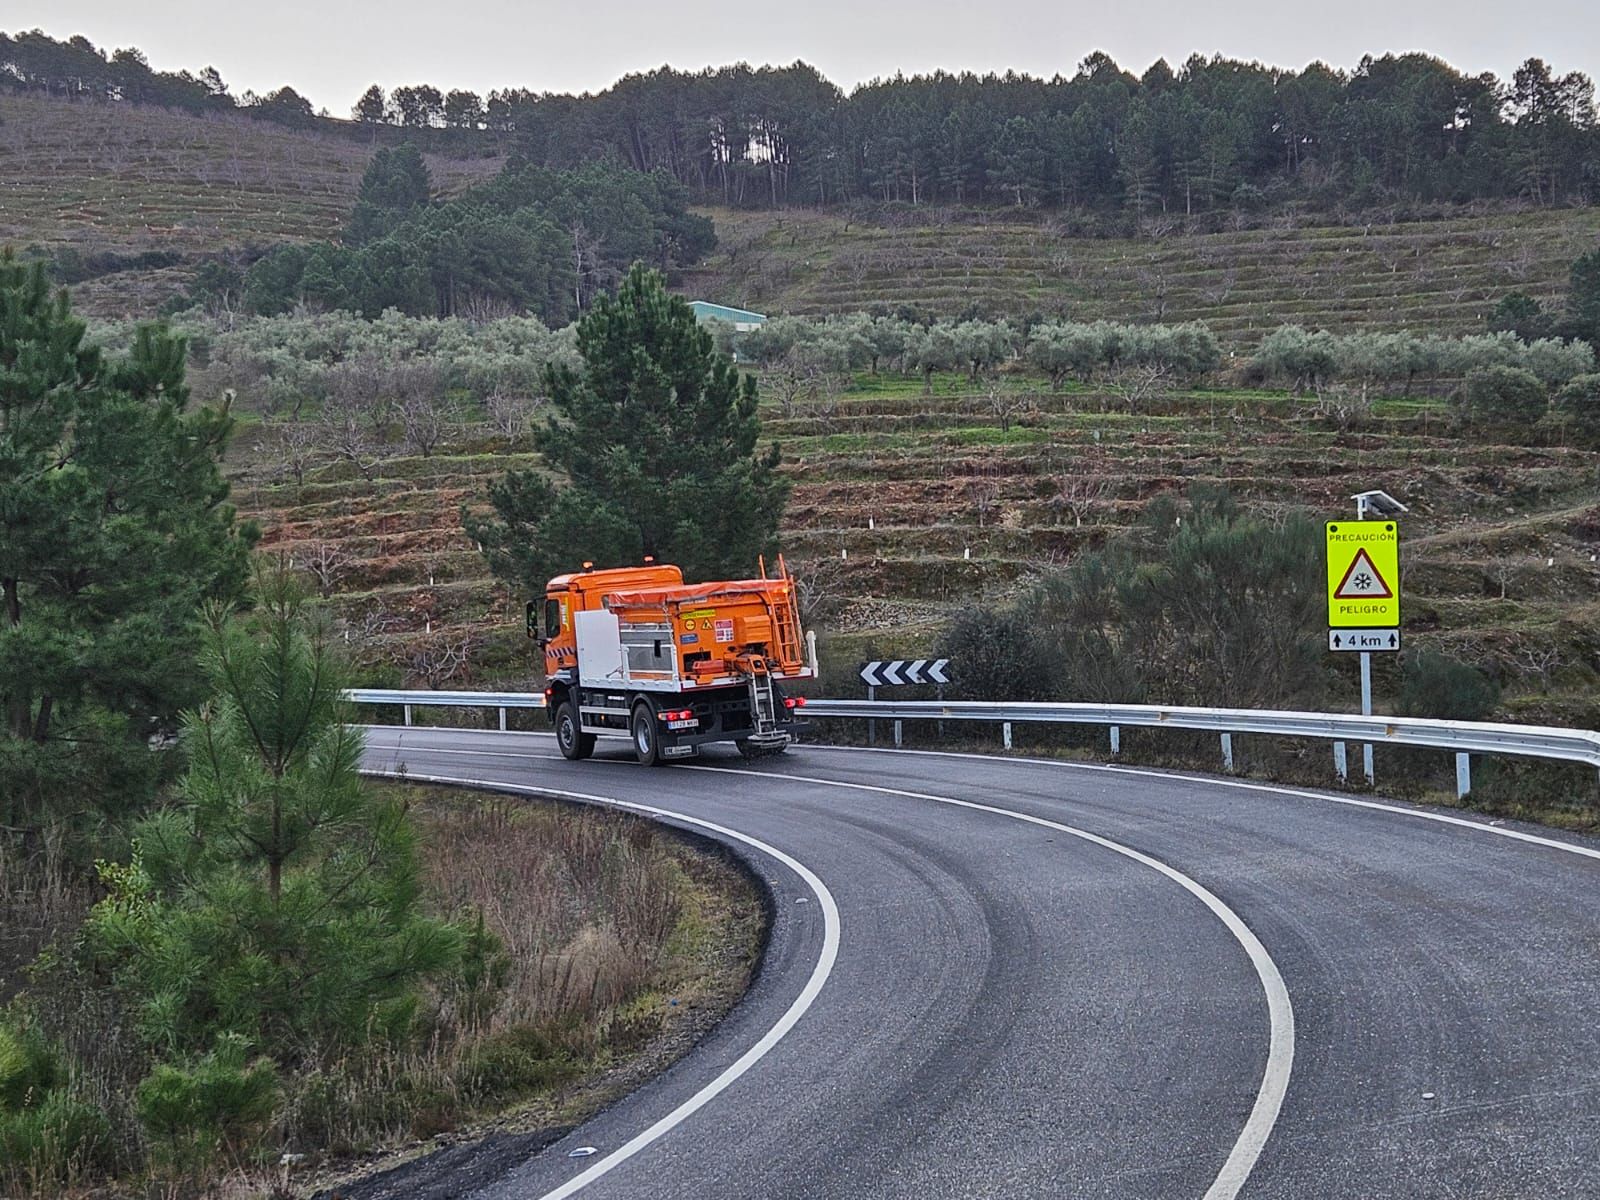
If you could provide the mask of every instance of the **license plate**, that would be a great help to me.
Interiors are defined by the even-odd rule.
[[[675,720],[668,722],[668,728],[673,730],[694,728],[698,726],[698,719],[688,719],[686,720]]]

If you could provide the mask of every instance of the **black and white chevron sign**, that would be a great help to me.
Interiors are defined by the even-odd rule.
[[[860,677],[869,687],[912,684],[945,684],[950,682],[948,672],[949,660],[943,658],[931,660],[877,660],[861,664]]]

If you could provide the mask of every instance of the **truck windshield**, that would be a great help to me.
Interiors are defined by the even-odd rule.
[[[561,631],[561,602],[556,599],[547,599],[545,605],[545,633],[547,638],[555,639]]]

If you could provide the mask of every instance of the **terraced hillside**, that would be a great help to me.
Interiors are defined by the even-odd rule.
[[[193,260],[231,248],[334,236],[347,218],[372,149],[353,141],[292,130],[240,116],[190,116],[147,107],[83,104],[9,94],[0,96],[0,244],[131,255],[166,251],[175,261],[170,266],[122,271],[79,284],[73,297],[82,310],[101,316],[148,316],[168,296],[184,289]],[[430,156],[429,165],[436,187],[450,192],[500,169],[498,160],[456,160]]]
[[[682,281],[686,293],[781,313],[819,313],[907,303],[939,312],[1050,313],[1135,320],[1206,319],[1220,333],[1240,336],[1291,319],[1330,328],[1377,327],[1473,332],[1503,293],[1516,288],[1547,299],[1561,294],[1571,260],[1600,241],[1600,208],[1484,212],[1437,220],[1390,224],[1381,212],[1337,226],[1306,226],[1303,216],[1251,217],[1268,227],[1137,240],[1073,237],[1069,217],[1044,213],[916,210],[872,220],[816,211],[755,212],[713,211],[722,248]],[[358,142],[231,116],[192,117],[152,108],[79,104],[37,97],[0,95],[0,243],[133,255],[168,251],[173,264],[120,271],[77,285],[75,298],[84,310],[102,317],[144,315],[184,286],[193,259],[228,248],[330,236],[343,224],[371,150]],[[451,192],[499,169],[497,160],[428,158],[436,187]]]
[[[911,304],[938,313],[1062,313],[1074,319],[1153,321],[1205,320],[1220,334],[1238,338],[1289,321],[1333,329],[1400,328],[1456,333],[1480,331],[1498,299],[1515,289],[1549,300],[1563,295],[1571,260],[1600,242],[1600,208],[1485,213],[1417,223],[1302,226],[1285,217],[1270,228],[1137,240],[1072,238],[1059,218],[986,213],[905,214],[898,225],[870,223],[822,212],[714,213],[721,244],[717,254],[688,276],[683,288],[701,297],[773,313],[812,314]]]
[[[1158,494],[1215,482],[1266,508],[1300,504],[1333,516],[1346,514],[1353,491],[1380,486],[1411,504],[1404,549],[1410,636],[1479,661],[1496,659],[1528,682],[1520,702],[1542,713],[1590,703],[1573,689],[1592,679],[1598,640],[1589,632],[1600,613],[1600,504],[1594,501],[1600,454],[1584,450],[1475,444],[1454,434],[1439,407],[1420,402],[1382,404],[1363,427],[1346,428],[1317,415],[1314,403],[1279,394],[1228,392],[1179,394],[1131,415],[1114,398],[1089,391],[1027,394],[1000,420],[990,399],[950,376],[928,397],[915,382],[865,379],[827,415],[768,416],[770,430],[783,444],[795,485],[784,538],[786,548],[829,600],[836,658],[847,665],[861,649],[926,651],[941,619],[959,603],[1005,593],[1016,577],[1102,539]],[[419,677],[405,647],[432,639],[434,659],[471,637],[470,662],[455,678],[531,679],[529,655],[520,634],[522,597],[508,596],[489,580],[456,515],[496,473],[527,458],[463,428],[454,453],[386,460],[367,482],[340,463],[316,465],[303,486],[271,478],[262,451],[243,446],[238,499],[267,524],[266,545],[301,562],[333,561],[332,589],[367,657],[389,677]]]

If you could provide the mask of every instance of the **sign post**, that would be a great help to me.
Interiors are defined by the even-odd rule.
[[[948,658],[910,660],[875,660],[860,664],[859,676],[867,686],[867,700],[875,701],[879,686],[935,684],[939,688],[939,699],[943,699],[943,686],[950,681]],[[868,718],[869,745],[875,745],[875,719]],[[897,720],[895,724],[897,747],[900,740],[901,723]]]
[[[1371,653],[1394,652],[1400,649],[1400,613],[1398,527],[1394,520],[1367,520],[1365,497],[1357,497],[1357,521],[1329,521],[1326,526],[1329,644],[1330,652],[1360,652],[1361,708],[1363,716],[1372,714]],[[1369,786],[1374,780],[1372,745],[1363,744],[1363,770]]]

